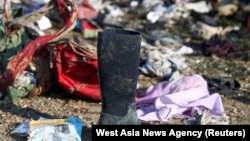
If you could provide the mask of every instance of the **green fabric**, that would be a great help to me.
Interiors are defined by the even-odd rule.
[[[6,34],[5,26],[3,20],[0,20],[0,74],[2,74],[5,70],[7,65],[11,58],[21,51],[30,40],[27,33],[24,28],[20,28],[20,29],[14,31],[7,35]],[[18,88],[18,89],[13,86],[9,86],[5,92],[3,92],[7,95],[6,99],[15,99],[19,97],[22,97],[27,96],[32,89],[34,85],[30,85],[26,87]]]
[[[1,63],[1,71],[5,71],[4,70],[6,67],[11,58],[23,49],[29,40],[29,38],[24,28],[22,28],[14,32],[10,33],[10,34],[8,37],[5,33],[4,25],[2,21],[0,21],[0,47],[1,59],[0,57]]]
[[[93,39],[97,38],[98,34],[98,30],[86,30],[85,28],[84,33],[84,38],[87,39],[93,38]]]
[[[27,96],[31,91],[33,89],[33,85],[28,85],[30,86],[19,88],[21,89],[18,89],[13,86],[9,86],[6,92],[7,93],[7,97],[6,95],[5,100],[14,100],[18,98]]]

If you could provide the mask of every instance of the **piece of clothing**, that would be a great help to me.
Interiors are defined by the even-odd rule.
[[[86,0],[82,1],[79,5],[78,3],[77,10],[78,19],[91,19],[96,17],[97,16],[97,12],[89,2],[88,0]]]
[[[0,59],[0,70],[3,72],[6,67],[8,63],[12,57],[23,49],[26,45],[26,44],[30,42],[31,40],[28,35],[24,28],[20,28],[20,29],[10,33],[11,34],[6,34],[4,23],[1,19],[0,24],[0,54],[1,52]]]
[[[6,34],[6,32],[3,20],[0,20],[0,75],[2,75],[6,68],[8,63],[11,59],[14,56],[22,50],[26,45],[28,43],[32,40],[31,39],[28,35],[28,32],[24,29],[26,28],[21,28],[15,31],[13,31],[8,34]],[[29,75],[28,76],[29,72],[28,72],[23,71],[20,75],[20,76],[16,78],[15,82],[11,85],[4,91],[3,92],[8,96],[4,98],[7,99],[15,99],[19,97],[22,97],[27,96],[34,86],[34,82],[33,84],[29,83],[31,82]]]
[[[222,39],[218,36],[213,36],[211,39],[203,42],[202,47],[201,49],[203,54],[207,56],[213,55],[214,54],[220,57],[222,57],[235,50],[234,47],[234,43],[232,41],[228,40],[224,40]]]
[[[152,48],[142,48],[143,50],[141,57],[142,55],[142,61],[140,64],[140,71],[145,74],[148,75],[162,77],[167,80],[176,80],[182,77],[179,73],[179,70],[181,70],[187,67],[186,63],[185,62],[185,58],[182,56],[175,53],[171,50],[167,48],[162,48],[154,47]]]
[[[6,28],[1,28],[1,25],[5,24],[1,20],[0,23],[0,35],[1,37],[3,32],[4,38],[2,43],[0,40],[0,45],[3,44],[0,48],[0,52],[3,51],[6,53],[8,51],[7,57],[9,57],[9,60],[5,60],[8,64],[4,63],[1,67],[5,70],[0,73],[0,91],[6,91],[8,88],[20,75],[28,66],[33,59],[39,49],[43,49],[47,47],[47,43],[53,40],[55,40],[59,38],[64,34],[71,30],[75,25],[75,23],[77,16],[75,4],[70,1],[66,4],[66,1],[60,0],[56,0],[54,1],[61,15],[64,19],[65,20],[64,27],[63,27],[55,33],[37,37],[37,38],[23,46],[21,45],[24,45],[24,41],[27,42],[27,40],[22,40],[25,36],[21,36],[22,30],[22,29],[17,31],[17,30],[12,31],[12,29],[10,26],[8,30],[4,29]],[[38,83],[49,84],[45,82],[47,81],[41,81],[39,80],[45,78],[43,77],[39,78]],[[25,48],[19,49],[19,53],[18,51],[17,53],[15,49],[20,46]],[[50,5],[46,5],[43,10],[45,9],[49,9]],[[19,22],[27,18],[26,16],[26,18],[22,18]],[[45,71],[40,71],[39,75],[40,73],[41,74]],[[43,11],[38,11],[42,13],[45,12]],[[7,21],[7,18],[5,18],[5,21]],[[6,59],[5,56],[2,58]],[[41,84],[37,84],[35,85],[39,85]],[[42,91],[44,90],[40,90],[38,91]],[[44,65],[43,68],[45,68]],[[37,91],[36,94],[37,96]]]
[[[166,122],[173,118],[194,118],[194,113],[202,114],[203,111],[209,109],[209,116],[221,116],[224,114],[224,110],[221,98],[219,94],[217,93],[210,95],[207,88],[207,82],[199,75],[195,75],[191,76],[187,76],[179,80],[170,82],[166,81],[150,87],[142,94],[138,95],[136,99],[137,107],[137,115],[140,120],[149,121],[155,121]]]
[[[21,2],[15,1],[13,2],[15,3],[12,3],[17,9],[21,9],[22,11],[22,15],[26,15],[38,10],[38,9],[42,8],[45,4],[49,3],[50,0],[22,0]]]
[[[228,91],[239,90],[241,87],[240,83],[236,80],[230,77],[225,77],[215,78],[211,78],[204,76],[202,77],[207,81],[208,87],[210,93],[220,92],[220,94],[225,94],[220,91]]]

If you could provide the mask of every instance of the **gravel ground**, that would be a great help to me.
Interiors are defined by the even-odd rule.
[[[11,136],[10,133],[17,125],[26,119],[38,119],[39,117],[56,118],[66,118],[69,116],[76,116],[82,119],[84,123],[83,140],[91,140],[91,125],[97,123],[101,109],[101,105],[99,102],[83,99],[79,99],[75,97],[69,96],[65,94],[58,87],[54,87],[50,93],[37,97],[30,97],[18,99],[12,102],[0,102],[0,141],[13,141],[11,140],[23,141],[28,140],[24,137],[16,136]],[[225,58],[225,59],[214,57],[206,57],[198,55],[186,56],[189,66],[186,70],[182,72],[187,75],[197,73],[206,75],[210,77],[230,76],[240,81],[241,84],[244,89],[249,89],[250,72],[249,65],[250,67],[250,62],[238,59],[231,59]],[[223,102],[226,114],[230,117],[230,124],[250,124],[250,97],[248,92],[236,91],[231,91],[221,95]],[[161,80],[156,78],[145,76],[141,74],[139,77],[139,82],[142,89],[146,88],[151,85],[160,82]],[[183,122],[179,120],[173,120],[169,123],[163,123],[166,124],[183,124]]]
[[[0,141],[26,141],[27,137],[11,136],[10,133],[17,125],[27,119],[38,119],[39,117],[56,118],[66,118],[70,116],[76,116],[83,120],[84,124],[84,128],[82,138],[85,141],[91,140],[91,125],[96,124],[98,120],[101,109],[101,104],[102,103],[85,99],[80,99],[76,97],[70,96],[61,91],[60,88],[55,86],[50,92],[41,96],[21,98],[11,102],[6,102],[0,101]],[[204,56],[199,52],[192,55],[186,56],[188,68],[182,71],[183,75],[200,74],[215,78],[226,76],[232,77],[239,81],[242,87],[246,91],[233,91],[223,92],[222,99],[226,114],[229,116],[230,124],[250,124],[250,74],[250,63],[249,54],[244,54],[244,56],[219,58],[215,56],[207,57]],[[141,91],[152,85],[162,81],[161,79],[140,74],[139,79],[140,89],[137,91]],[[183,124],[183,120],[175,120],[175,119],[163,124]],[[183,29],[175,30],[178,28],[173,28],[176,33]],[[150,124],[160,124],[155,122]],[[136,23],[132,19],[131,22]],[[182,35],[186,37],[190,35]],[[185,28],[186,26],[181,27]]]

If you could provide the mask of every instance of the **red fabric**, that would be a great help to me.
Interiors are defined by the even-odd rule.
[[[81,19],[91,19],[97,17],[97,13],[95,9],[91,6],[88,0],[83,0],[83,1],[82,3],[78,5],[78,11],[77,9],[78,18]]]
[[[85,52],[78,49],[74,47],[74,45],[67,43],[61,43],[56,46],[56,51],[54,63],[55,70],[58,81],[62,88],[72,94],[82,97],[86,97],[97,100],[100,100],[100,92],[98,83],[97,70],[97,59],[92,57]],[[27,68],[37,50],[40,48],[50,47],[47,44],[54,39],[67,30],[73,25],[77,18],[76,8],[71,0],[69,1],[71,5],[72,11],[70,12],[67,11],[67,6],[64,0],[56,0],[55,2],[57,6],[65,20],[65,26],[60,30],[54,34],[42,36],[29,43],[23,50],[12,58],[9,62],[5,71],[1,77],[0,75],[0,91],[5,90],[8,86],[12,84],[17,76],[23,71]],[[46,81],[40,83],[45,86]],[[40,94],[40,89],[36,89]],[[34,95],[38,95],[36,90]]]
[[[89,30],[96,30],[97,28],[87,21],[86,20],[82,20],[84,21],[81,21],[81,25],[84,31],[86,29]]]
[[[5,71],[1,77],[0,75],[0,91],[2,91],[6,90],[8,86],[12,84],[17,76],[23,71],[25,70],[31,61],[33,57],[34,54],[39,47],[44,47],[44,45],[58,36],[68,29],[68,28],[72,26],[76,20],[77,19],[76,8],[73,1],[71,0],[69,0],[72,10],[69,14],[71,15],[67,17],[65,17],[65,24],[63,28],[57,32],[53,34],[39,37],[33,41],[28,44],[25,48],[11,59],[8,64]],[[67,9],[66,4],[61,4],[66,2],[63,0],[55,0],[56,2],[56,4],[60,4],[59,6],[60,8],[59,9],[65,12],[67,11],[64,9]],[[66,14],[62,14],[63,18],[65,15]],[[6,7],[6,5],[3,6]]]
[[[57,79],[61,87],[66,91],[72,94],[80,97],[89,98],[96,100],[100,100],[101,99],[97,73],[98,72],[97,67],[97,59],[90,56],[86,54],[82,51],[77,49],[77,46],[76,48],[71,44],[58,44],[56,47],[56,51],[53,64],[54,64],[54,68]]]

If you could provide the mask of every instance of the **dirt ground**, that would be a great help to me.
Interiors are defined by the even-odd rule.
[[[0,101],[0,141],[26,141],[27,137],[23,137],[14,135],[10,135],[10,132],[20,123],[27,119],[31,120],[32,119],[36,120],[40,117],[51,118],[66,118],[70,116],[75,116],[80,118],[84,123],[82,138],[85,141],[91,140],[91,125],[96,124],[98,121],[101,109],[101,103],[99,102],[86,99],[80,99],[65,93],[56,85],[49,93],[36,97],[31,97],[21,98],[11,102]],[[196,48],[195,53],[191,55],[185,56],[188,67],[180,73],[186,75],[199,74],[208,76],[209,77],[217,78],[226,76],[231,77],[239,81],[243,90],[245,91],[224,91],[221,95],[226,115],[229,115],[230,124],[234,125],[239,124],[250,124],[250,57],[250,53],[246,52],[242,55],[235,57],[228,56],[223,58],[219,58],[215,56],[206,57]],[[151,77],[140,74],[139,77],[140,91],[145,89],[152,85],[162,81],[160,78]],[[163,124],[184,124],[182,120],[173,119],[168,123]],[[160,124],[158,123],[148,123],[151,124]],[[134,24],[137,22],[131,20]],[[245,39],[249,41],[249,37]]]
[[[91,125],[97,123],[101,109],[101,104],[102,103],[85,99],[81,99],[74,97],[68,95],[62,92],[59,87],[54,87],[50,93],[38,97],[24,98],[18,99],[12,102],[0,102],[0,141],[24,141],[28,139],[25,137],[15,136],[11,136],[10,133],[17,125],[26,119],[38,119],[39,117],[56,118],[66,118],[70,116],[76,116],[82,119],[84,123],[84,128],[82,137],[84,141],[91,140]],[[196,73],[206,75],[210,77],[230,76],[240,81],[242,87],[246,89],[249,88],[250,72],[250,61],[240,59],[230,58],[218,58],[213,56],[211,57],[205,57],[199,54],[188,56],[186,57],[189,65],[189,67],[182,73],[188,75]],[[230,118],[230,124],[250,124],[250,99],[249,92],[245,91],[232,91],[230,92],[226,92],[221,95],[224,104],[225,112]],[[151,85],[162,81],[153,77],[143,76],[145,75],[140,74],[139,78],[139,82],[142,88],[146,88]],[[171,120],[170,123],[163,123],[166,124],[183,124],[183,121],[175,120]]]

